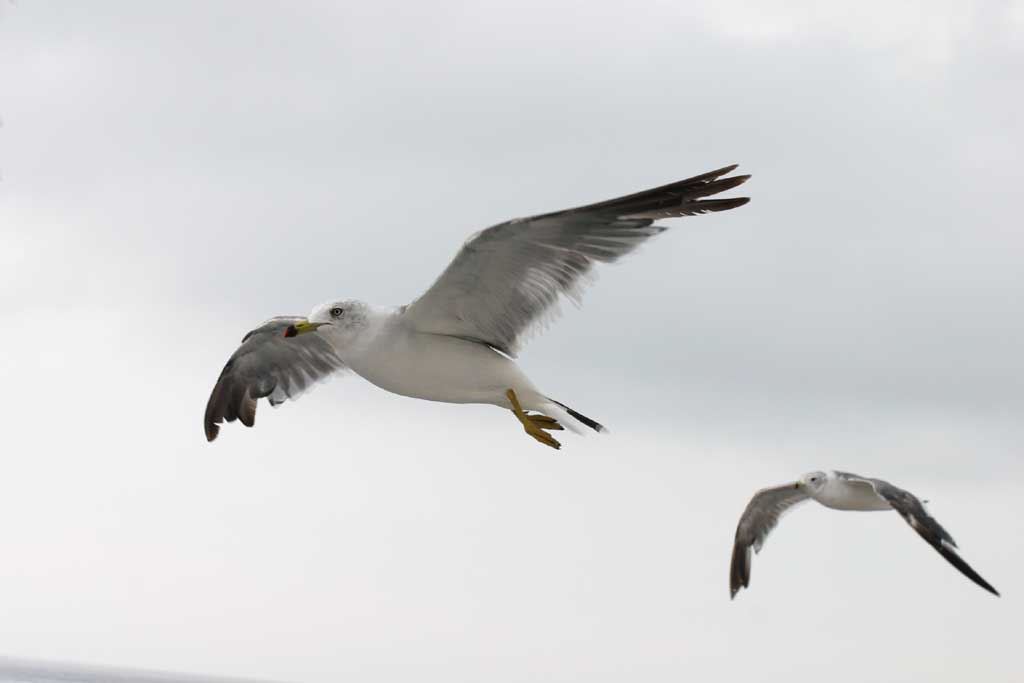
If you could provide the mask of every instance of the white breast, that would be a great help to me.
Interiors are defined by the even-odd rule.
[[[345,359],[353,370],[377,386],[392,392],[416,398],[453,403],[490,403],[503,406],[507,403],[504,392],[511,387],[525,399],[538,393],[512,360],[483,345],[452,337],[410,331],[401,324],[385,324],[365,343],[349,349]]]
[[[873,487],[868,482],[853,482],[831,477],[824,486],[812,494],[813,498],[824,506],[840,510],[869,511],[888,510],[892,507],[875,492]]]

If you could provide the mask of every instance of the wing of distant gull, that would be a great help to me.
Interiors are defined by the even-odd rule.
[[[442,274],[422,296],[407,306],[383,307],[348,298],[316,306],[307,319],[276,319],[262,328],[232,356],[210,400],[205,421],[208,440],[215,438],[219,421],[237,418],[251,427],[257,397],[291,397],[310,383],[345,366],[384,390],[411,397],[453,403],[483,403],[511,409],[529,436],[555,449],[561,446],[548,431],[586,427],[602,432],[603,425],[541,392],[513,361],[530,330],[550,319],[563,296],[578,303],[584,282],[595,264],[614,262],[666,228],[654,220],[728,210],[748,203],[748,198],[705,199],[744,183],[750,176],[723,177],[737,168],[728,167],[616,199],[499,224],[471,236]],[[292,346],[297,340],[319,339],[308,346]]]
[[[930,545],[952,565],[976,584],[995,595],[1000,594],[958,555],[956,543],[952,537],[926,510],[922,501],[912,494],[883,480],[863,477],[845,472],[837,472],[837,476],[852,484],[867,485],[893,509]]]
[[[807,491],[796,482],[775,487],[762,489],[755,494],[748,504],[736,529],[730,572],[730,588],[733,598],[740,589],[749,586],[752,553],[760,551],[769,534],[777,525],[783,515],[797,505],[810,499]]]
[[[299,317],[275,317],[245,335],[240,345],[224,367],[208,400],[204,418],[205,433],[208,441],[213,441],[219,433],[219,423],[238,419],[247,426],[254,426],[258,398],[267,397],[273,407],[287,400],[296,398],[315,383],[344,370],[345,366],[325,337],[310,334],[294,340],[284,338],[284,333],[289,326],[304,319]]]
[[[843,472],[827,472],[817,471],[806,474],[798,481],[778,487],[760,490],[749,503],[737,526],[730,572],[730,593],[733,598],[740,589],[749,586],[751,547],[757,553],[783,513],[797,503],[811,499],[827,507],[840,510],[872,511],[895,510],[909,523],[911,527],[957,569],[975,583],[996,596],[1000,594],[958,555],[953,539],[937,521],[927,513],[922,502],[910,493],[885,481]]]

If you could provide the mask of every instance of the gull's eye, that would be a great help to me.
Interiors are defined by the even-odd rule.
[[[339,307],[333,307],[330,311],[331,316],[335,318],[339,318],[343,313],[343,309]]]

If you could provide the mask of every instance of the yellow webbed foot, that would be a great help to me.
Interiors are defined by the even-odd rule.
[[[564,430],[564,427],[555,419],[542,414],[534,414],[526,413],[526,417],[535,425],[546,430]]]
[[[536,440],[546,445],[555,449],[560,449],[561,444],[543,429],[563,429],[560,425],[553,427],[540,427],[530,422],[524,425],[524,431]]]
[[[512,405],[512,411],[523,426],[526,433],[538,441],[554,449],[560,449],[561,444],[546,432],[565,429],[553,418],[540,414],[529,414],[522,410],[514,390],[508,389],[506,395]]]

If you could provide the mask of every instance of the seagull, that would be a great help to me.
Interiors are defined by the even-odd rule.
[[[407,306],[383,307],[348,298],[317,305],[307,317],[289,316],[272,318],[248,333],[224,367],[208,401],[203,421],[207,441],[216,439],[222,422],[238,420],[250,428],[254,423],[258,399],[266,397],[273,407],[295,398],[317,382],[350,370],[386,391],[415,398],[442,402],[491,404],[511,411],[528,435],[555,450],[562,445],[547,432],[562,430],[564,425],[579,433],[579,424],[599,432],[605,428],[596,421],[543,394],[513,360],[530,332],[553,319],[562,296],[578,304],[593,264],[615,262],[667,228],[653,223],[661,219],[729,210],[747,204],[749,198],[702,199],[740,186],[749,175],[726,176],[737,168],[736,164],[671,184],[595,204],[505,222],[475,233],[463,244],[454,259],[425,293]]]
[[[923,502],[909,492],[882,480],[839,471],[815,471],[802,476],[798,481],[758,491],[748,504],[737,526],[730,570],[730,590],[732,599],[742,589],[749,586],[752,551],[759,552],[769,533],[774,529],[782,515],[798,504],[811,499],[827,507],[839,510],[869,511],[896,510],[913,529],[951,564],[976,584],[995,595],[1000,594],[958,555],[953,537],[925,510]]]

